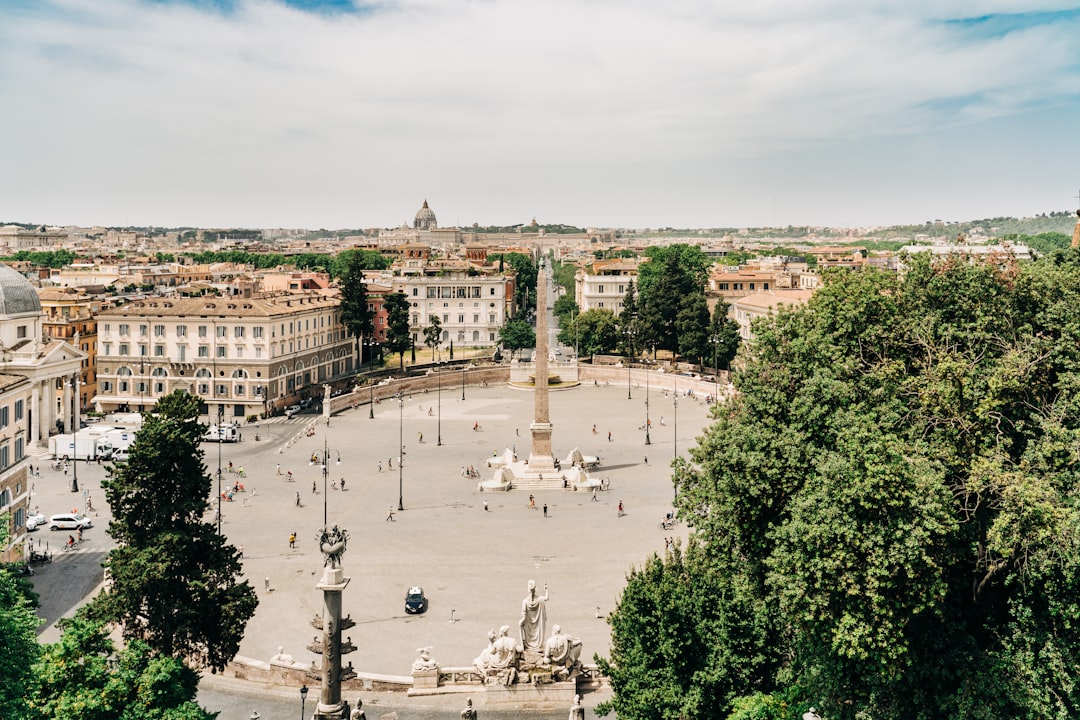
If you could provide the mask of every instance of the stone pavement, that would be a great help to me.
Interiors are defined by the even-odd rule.
[[[418,647],[432,646],[432,657],[443,666],[467,666],[486,645],[487,630],[508,624],[515,634],[528,579],[549,587],[548,621],[583,639],[583,660],[609,653],[609,629],[603,618],[616,604],[627,573],[651,554],[664,551],[664,536],[685,536],[685,525],[666,532],[658,527],[673,498],[668,465],[674,454],[674,411],[671,397],[654,390],[650,397],[652,445],[644,446],[645,391],[638,387],[628,401],[625,387],[585,386],[550,393],[554,451],[561,460],[575,447],[602,458],[601,476],[610,478],[610,488],[592,503],[590,493],[559,490],[537,493],[537,508],[547,503],[548,515],[529,509],[527,492],[483,493],[460,471],[471,464],[489,478],[485,458],[515,445],[520,456],[528,456],[533,393],[504,386],[467,389],[464,402],[459,389],[441,392],[441,447],[438,443],[440,404],[436,391],[408,397],[400,411],[396,400],[379,403],[371,420],[366,405],[333,417],[328,427],[313,415],[315,436],[303,436],[304,424],[262,424],[258,443],[252,426],[243,429],[244,443],[221,446],[221,461],[246,468],[246,490],[222,505],[223,531],[233,544],[244,547],[244,575],[257,590],[260,602],[240,648],[240,655],[266,662],[280,647],[303,663],[318,658],[304,648],[317,634],[308,622],[321,606],[317,584],[323,561],[315,543],[325,508],[329,523],[344,527],[352,534],[342,565],[352,581],[344,594],[343,608],[357,623],[348,634],[359,650],[343,659],[360,671],[407,676]],[[89,488],[98,511],[89,551],[66,554],[37,577],[47,623],[72,610],[100,574],[101,554],[110,544],[104,533],[108,515],[100,485],[104,467],[80,465],[80,486]],[[678,449],[684,456],[707,421],[708,407],[698,399],[678,399]],[[35,501],[47,515],[74,507],[64,476],[43,470]],[[431,600],[426,615],[405,615],[403,601],[409,585],[422,585]],[[61,576],[59,563],[87,565],[83,583],[68,588]],[[325,442],[330,457],[326,495],[320,465],[309,465],[311,453],[322,454]],[[401,480],[404,511],[399,513],[398,433],[407,449]],[[218,446],[204,444],[209,472],[217,468]],[[38,531],[37,535],[59,544],[61,534]],[[330,489],[329,482],[345,478],[346,490]],[[223,473],[223,484],[230,485],[238,476]],[[55,640],[55,631],[45,630],[42,641]],[[288,547],[291,532],[297,532],[296,548]],[[617,517],[618,502],[623,501],[626,515]],[[385,521],[390,507],[395,507],[393,522]]]

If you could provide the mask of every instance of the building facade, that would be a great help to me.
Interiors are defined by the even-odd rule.
[[[42,329],[45,336],[62,339],[86,354],[80,373],[79,408],[85,412],[97,391],[96,355],[97,351],[97,315],[111,303],[101,297],[89,295],[77,288],[44,288],[37,290],[43,313]]]
[[[31,383],[27,378],[13,375],[0,375],[0,516],[6,515],[9,533],[8,545],[0,549],[0,561],[9,562],[20,560],[23,556],[26,537],[26,519],[31,500],[31,485],[27,477],[27,447],[29,442]]]
[[[625,296],[631,281],[635,282],[638,271],[638,261],[629,259],[616,259],[618,260],[598,261],[579,269],[575,275],[575,301],[581,313],[594,309],[606,309],[611,311],[617,316],[621,313]]]
[[[355,342],[343,324],[337,295],[322,293],[284,294],[249,298],[209,297],[148,299],[103,312],[99,317],[98,392],[95,401],[98,411],[140,411],[152,408],[158,398],[177,390],[200,396],[204,401],[203,413],[211,417],[243,418],[270,414],[297,400],[322,395],[321,385],[344,377],[355,369]]]
[[[410,330],[415,344],[423,345],[423,330],[430,325],[432,317],[438,317],[441,323],[443,344],[448,347],[451,342],[458,346],[493,347],[498,344],[499,331],[513,313],[515,279],[512,274],[482,273],[472,269],[452,269],[445,266],[434,267],[429,265],[408,275],[398,275],[378,281],[392,286],[394,292],[403,292],[410,303]]]

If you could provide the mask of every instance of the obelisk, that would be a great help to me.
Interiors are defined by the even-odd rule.
[[[545,261],[542,257],[539,262],[537,277],[536,308],[536,352],[534,362],[535,377],[534,410],[534,421],[530,427],[532,438],[532,448],[528,464],[529,474],[554,473],[554,461],[551,443],[552,426],[549,418],[548,379],[548,364],[549,360],[548,343],[547,303],[549,278]]]
[[[337,720],[341,718],[344,706],[341,695],[342,666],[341,661],[342,651],[341,634],[343,622],[342,615],[342,593],[351,579],[342,575],[341,558],[346,548],[348,532],[335,525],[332,529],[323,528],[319,544],[325,558],[323,575],[316,587],[323,592],[324,605],[321,617],[323,631],[321,685],[319,702],[312,720]]]

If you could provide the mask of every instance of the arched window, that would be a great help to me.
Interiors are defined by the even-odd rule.
[[[207,368],[201,368],[197,371],[196,376],[198,378],[208,378],[212,377],[212,373]]]
[[[154,377],[167,377],[168,373],[166,369],[158,367],[151,372]]]
[[[232,372],[232,377],[238,379],[246,379],[250,376],[247,371],[243,369],[237,369]]]
[[[116,372],[117,376],[124,376],[122,377],[132,376],[133,374],[131,369],[125,366],[118,368]]]

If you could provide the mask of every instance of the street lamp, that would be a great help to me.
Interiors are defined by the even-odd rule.
[[[328,527],[327,510],[327,483],[329,460],[329,452],[325,435],[324,437],[324,448],[321,460],[321,466],[324,486],[323,490],[324,504],[324,528]],[[337,465],[341,464],[340,455],[340,451],[337,454]],[[309,462],[309,466],[314,464],[314,462]]]
[[[714,347],[714,377],[717,383],[719,378],[718,369],[718,347],[719,335],[715,333],[710,336],[710,339]]]
[[[465,395],[465,377],[466,365],[462,363],[462,401],[466,400]]]
[[[77,374],[71,378],[72,388],[71,421],[73,437],[73,476],[70,490],[75,493],[79,492],[77,476],[78,460],[78,445],[77,440],[78,426],[75,411],[78,394],[78,376]]]
[[[403,415],[404,395],[402,390],[397,395],[399,403],[399,444],[400,454],[398,459],[399,475],[399,495],[398,510],[403,512],[403,464],[405,453],[405,447],[403,441]]]
[[[305,713],[305,709],[306,697],[309,690],[305,683],[300,689],[301,701],[301,720],[304,720]]]
[[[678,405],[677,382],[677,376],[674,381],[673,403],[674,415],[673,425],[674,435],[674,458],[678,459],[677,440],[677,411]],[[676,500],[678,493],[678,468],[677,464],[674,472],[675,486],[675,494]]]
[[[646,389],[647,391],[645,404],[646,408],[646,428],[645,445],[650,445],[651,441],[650,432],[651,422],[649,410],[649,368],[645,367],[646,377]]]
[[[437,445],[442,446],[441,437],[441,361],[436,363],[436,372],[438,380],[438,395],[437,402],[438,406],[437,435]]]
[[[634,334],[633,330],[628,328],[627,331],[627,358],[628,380],[628,400],[632,399],[631,394],[631,359],[633,352],[633,340]]]
[[[222,488],[222,467],[223,407],[222,403],[217,405],[218,412],[217,435],[218,440],[217,455],[217,518],[218,534],[221,534],[222,517],[221,512]]]

